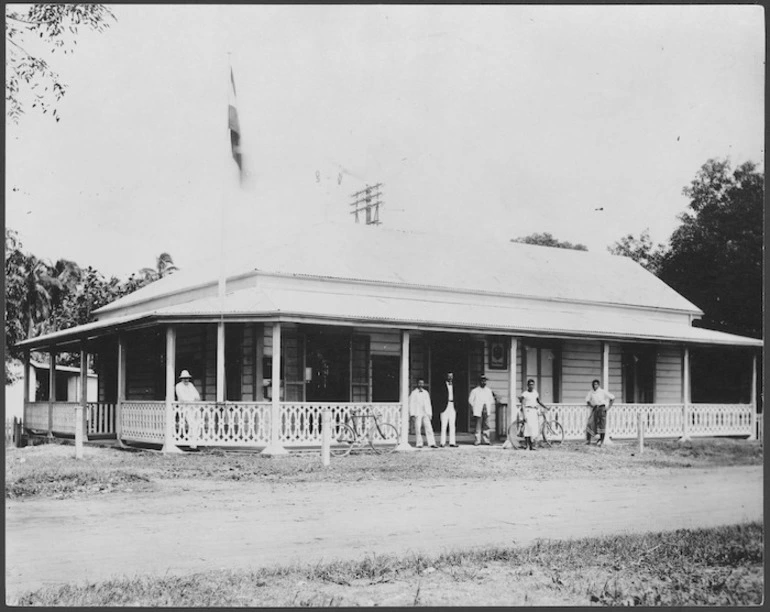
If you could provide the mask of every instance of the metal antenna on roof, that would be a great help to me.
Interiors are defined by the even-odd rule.
[[[368,185],[362,190],[351,195],[354,201],[349,204],[355,208],[349,213],[355,215],[355,222],[359,224],[359,213],[365,213],[366,225],[380,225],[379,214],[379,207],[384,204],[381,199],[382,195],[380,189],[383,183],[378,183],[372,186]]]

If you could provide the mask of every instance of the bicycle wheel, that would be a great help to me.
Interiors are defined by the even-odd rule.
[[[518,445],[520,440],[518,433],[520,432],[521,422],[518,418],[510,424],[507,431],[507,439],[512,443],[510,444]]]
[[[547,444],[552,445],[558,445],[562,443],[564,439],[564,431],[562,425],[556,421],[545,421],[542,430],[542,435]]]
[[[342,457],[348,455],[351,451],[356,442],[356,433],[348,424],[341,424],[335,432],[333,432],[330,449],[331,456],[336,457]]]
[[[388,423],[377,423],[369,430],[368,441],[373,451],[377,454],[388,454],[394,452],[398,444],[399,433],[397,428],[393,425]]]

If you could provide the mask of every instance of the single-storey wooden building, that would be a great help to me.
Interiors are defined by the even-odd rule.
[[[380,226],[321,224],[255,238],[253,244],[228,254],[222,275],[217,255],[204,265],[179,271],[96,311],[95,322],[24,341],[22,347],[50,352],[78,350],[98,354],[99,398],[83,411],[87,416],[114,409],[114,433],[124,442],[163,445],[168,452],[187,446],[238,446],[262,448],[269,454],[320,443],[320,411],[329,406],[337,421],[356,406],[372,405],[401,431],[401,448],[406,444],[409,423],[403,417],[406,398],[417,377],[423,377],[429,390],[440,383],[451,369],[462,401],[482,373],[499,400],[493,419],[500,435],[525,380],[533,378],[544,402],[555,407],[568,438],[581,438],[586,418],[585,396],[594,377],[618,397],[608,416],[610,437],[634,437],[638,411],[646,415],[649,436],[754,435],[756,412],[756,355],[763,341],[693,327],[702,311],[631,259],[611,255],[496,241],[470,229],[467,238],[386,229]],[[748,355],[747,380],[730,404],[691,403],[690,352],[701,347],[722,347]],[[201,395],[194,420],[189,418],[190,405],[177,403],[173,389],[181,370],[189,370]],[[49,413],[73,408],[57,402],[33,402],[25,399],[25,425],[51,421]],[[471,414],[465,401],[458,402],[457,431],[472,431]]]

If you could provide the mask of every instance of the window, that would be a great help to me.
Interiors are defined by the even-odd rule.
[[[365,402],[369,401],[369,336],[353,336],[351,346],[351,397],[353,402]]]
[[[559,401],[558,384],[558,365],[560,357],[560,350],[554,346],[538,346],[524,345],[523,377],[522,388],[526,388],[526,380],[534,379],[536,389],[539,393],[540,399],[546,404]]]

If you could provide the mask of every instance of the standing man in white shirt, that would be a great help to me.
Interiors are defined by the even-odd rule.
[[[200,401],[200,397],[199,393],[192,382],[192,378],[190,374],[187,370],[182,370],[179,377],[180,382],[176,384],[175,388],[177,400],[180,402],[189,402]]]
[[[494,397],[492,391],[486,385],[487,380],[486,376],[482,375],[479,380],[479,385],[472,390],[468,400],[474,416],[476,418],[475,437],[474,445],[490,445],[489,434],[489,429],[487,420],[490,409],[495,403]]]
[[[175,386],[176,397],[178,402],[197,402],[201,400],[200,395],[193,383],[190,373],[186,370],[182,370],[179,377],[180,381]],[[189,430],[190,448],[197,448],[197,443],[199,435],[199,407],[191,406],[184,409],[185,418]]]
[[[430,448],[437,448],[431,422],[433,414],[431,400],[428,391],[424,389],[424,379],[419,378],[415,389],[410,393],[409,400],[409,409],[410,415],[414,417],[415,421],[416,448],[422,448],[423,444],[422,435],[422,431],[423,425],[425,430],[425,437]]]
[[[593,435],[599,435],[599,440],[596,445],[602,447],[605,438],[606,426],[606,412],[612,405],[615,399],[614,395],[600,387],[600,382],[597,378],[592,381],[592,390],[586,395],[586,403],[592,410],[586,428],[586,445],[590,444]]]
[[[453,372],[447,372],[446,379],[438,390],[437,396],[437,406],[444,406],[444,410],[440,414],[441,425],[440,446],[445,448],[446,442],[447,428],[449,433],[449,447],[457,447],[456,438],[456,412],[454,400]]]

